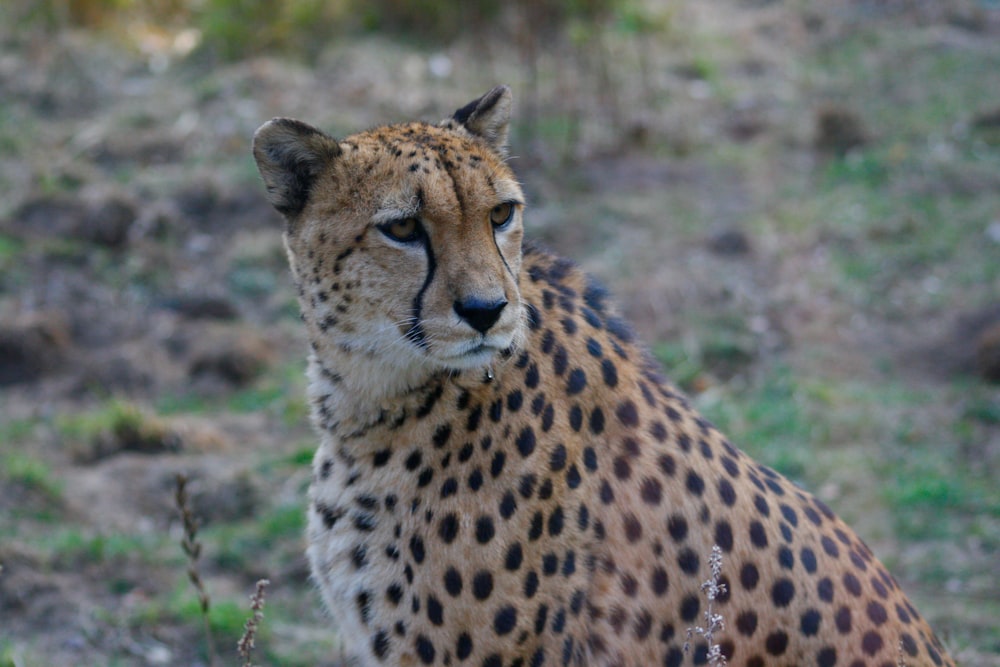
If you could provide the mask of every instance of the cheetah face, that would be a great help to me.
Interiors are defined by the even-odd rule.
[[[276,118],[257,130],[253,151],[273,205],[287,220],[285,239],[302,309],[313,343],[393,361],[390,367],[460,370],[490,365],[497,354],[515,347],[522,337],[524,314],[517,282],[521,254],[523,193],[503,158],[510,107],[510,90],[503,86],[465,107],[439,125],[416,123],[378,128],[339,141],[301,122]]]

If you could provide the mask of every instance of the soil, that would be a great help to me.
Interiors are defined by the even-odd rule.
[[[281,222],[266,203],[249,159],[248,140],[259,123],[275,115],[294,115],[338,133],[408,117],[440,118],[505,75],[519,80],[517,58],[477,62],[468,43],[445,50],[453,63],[472,62],[467,71],[442,80],[427,66],[428,54],[375,37],[333,46],[311,67],[267,55],[227,65],[178,58],[162,69],[137,50],[92,33],[65,31],[55,34],[0,34],[0,147],[19,156],[0,165],[0,422],[8,424],[0,455],[25,454],[46,464],[53,485],[26,474],[0,488],[0,664],[207,665],[198,615],[185,615],[174,599],[194,596],[185,580],[179,516],[172,497],[177,473],[191,479],[192,507],[216,547],[230,524],[252,536],[254,517],[303,504],[312,436],[304,413],[302,369],[305,350],[280,238]],[[704,147],[755,142],[805,171],[876,139],[854,109],[833,104],[791,120],[781,99],[792,59],[778,47],[811,49],[813,40],[830,39],[875,5],[843,2],[853,13],[783,10],[774,3],[709,2],[680,14],[708,31],[727,21],[727,36],[739,35],[745,52],[733,65],[735,86],[765,91],[740,105],[705,97],[703,72],[665,44],[656,56],[666,64],[650,83],[671,101],[669,113],[602,108],[599,119],[580,123],[579,141],[567,147],[558,137],[515,135],[516,167],[532,198],[531,234],[609,281],[643,338],[652,341],[684,340],[695,321],[739,320],[737,332],[689,389],[744,382],[793,350],[834,349],[825,362],[843,376],[874,373],[870,359],[883,359],[902,377],[941,383],[982,374],[996,382],[1000,316],[994,304],[954,304],[918,330],[919,314],[863,318],[805,283],[827,260],[827,239],[813,236],[790,248],[785,239],[747,222],[777,194],[766,174],[728,165]],[[308,657],[284,664],[341,664],[305,570],[301,539],[295,532],[249,548],[246,562],[207,553],[200,564],[215,599],[246,602],[257,577],[269,576],[273,624],[270,659],[297,652]],[[913,25],[937,27],[977,45],[1000,39],[1000,21],[986,3],[979,14],[961,16],[917,8]],[[577,70],[536,101],[587,115],[597,83],[568,98],[564,90],[593,73]],[[967,664],[1000,665],[1000,645],[972,651]],[[668,206],[679,219],[677,237],[664,236],[657,223]],[[627,100],[641,99],[643,84],[620,84]],[[91,428],[73,416],[97,414],[106,420]],[[994,117],[984,112],[974,122],[992,129]]]

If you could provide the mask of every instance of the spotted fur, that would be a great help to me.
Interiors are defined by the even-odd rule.
[[[523,193],[504,160],[511,91],[500,86],[438,125],[411,123],[378,128],[338,141],[301,122],[277,118],[258,129],[253,149],[272,204],[286,217],[286,245],[311,345],[308,374],[313,421],[321,437],[311,486],[308,530],[311,570],[343,639],[361,665],[472,665],[479,667],[562,665],[632,666],[705,664],[708,646],[697,641],[690,656],[682,652],[686,629],[701,624],[707,602],[701,590],[713,544],[722,548],[724,592],[714,606],[727,625],[713,636],[731,665],[910,666],[953,664],[936,637],[870,550],[825,504],[736,448],[663,379],[602,288],[573,264],[522,242]]]

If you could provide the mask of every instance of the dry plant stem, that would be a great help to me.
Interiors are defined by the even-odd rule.
[[[702,583],[701,588],[708,600],[708,605],[704,615],[706,626],[689,627],[686,634],[687,638],[683,648],[685,653],[689,651],[691,646],[690,641],[693,635],[701,635],[706,641],[708,646],[707,663],[715,667],[727,665],[727,660],[721,652],[721,646],[715,642],[715,634],[724,631],[724,620],[721,614],[715,613],[713,607],[715,599],[726,592],[726,586],[720,582],[722,562],[722,552],[720,546],[714,545],[709,560],[711,571],[711,578]]]
[[[175,502],[183,521],[184,533],[181,543],[182,548],[188,559],[187,575],[198,595],[203,620],[207,654],[210,666],[215,667],[215,655],[214,640],[211,629],[210,620],[210,597],[200,575],[197,564],[201,554],[201,543],[197,541],[198,522],[191,511],[188,502],[188,496],[186,491],[187,477],[182,474],[176,474]]]
[[[251,597],[251,606],[252,614],[245,624],[245,630],[237,645],[238,655],[244,659],[243,667],[252,667],[252,654],[255,644],[255,637],[263,617],[263,610],[265,602],[265,589],[271,582],[266,579],[257,580],[255,593]]]

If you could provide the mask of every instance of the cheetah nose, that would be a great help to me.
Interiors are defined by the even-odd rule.
[[[453,307],[456,313],[475,330],[484,334],[494,325],[499,318],[502,311],[508,302],[503,298],[492,301],[488,301],[472,297],[460,301],[456,300]]]

